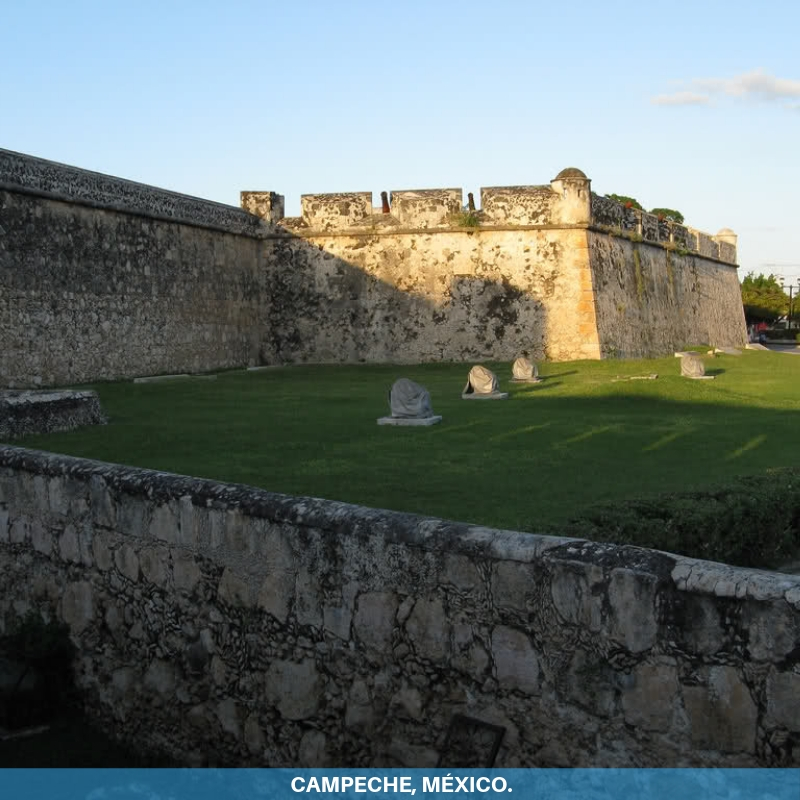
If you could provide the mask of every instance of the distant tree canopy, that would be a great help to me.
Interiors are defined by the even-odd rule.
[[[631,204],[630,206],[639,210],[644,210],[640,203],[634,198],[626,196],[615,194],[607,194],[606,197],[610,199],[614,200],[625,205]]]
[[[762,322],[773,322],[788,312],[789,299],[782,289],[778,278],[771,274],[767,276],[751,272],[746,275],[741,284],[742,299],[746,318],[748,324]]]
[[[676,210],[667,208],[653,208],[650,212],[651,214],[671,220],[676,223],[683,224],[684,220],[682,213]]]

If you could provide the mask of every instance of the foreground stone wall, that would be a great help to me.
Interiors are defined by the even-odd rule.
[[[497,766],[800,766],[800,577],[737,569],[645,550],[501,531],[71,458],[0,446],[0,634],[29,609],[65,620],[80,651],[78,672],[88,711],[135,746],[153,747],[194,763],[227,763],[278,766],[431,766],[439,759],[453,714],[460,713],[506,728]]]
[[[6,151],[0,149],[0,341],[0,387],[50,386],[159,373],[190,372],[260,363],[263,320],[268,319],[269,299],[265,296],[260,236],[267,223],[242,210]]]

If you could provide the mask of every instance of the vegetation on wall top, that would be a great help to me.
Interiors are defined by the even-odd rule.
[[[682,213],[676,210],[667,208],[652,208],[649,213],[655,215],[661,219],[666,219],[674,222],[678,224],[683,224],[684,220],[684,217]]]
[[[644,210],[641,204],[634,198],[627,196],[615,194],[606,194],[605,196],[610,199],[614,200],[630,208],[634,208],[640,210]]]

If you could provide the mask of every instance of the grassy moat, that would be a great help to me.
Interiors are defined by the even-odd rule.
[[[797,466],[800,449],[800,359],[784,353],[749,351],[704,359],[711,381],[681,378],[679,358],[540,363],[541,384],[510,384],[510,363],[487,363],[511,398],[495,402],[466,402],[460,398],[470,364],[327,366],[296,366],[221,373],[213,380],[196,378],[139,384],[124,382],[95,385],[111,424],[67,433],[27,437],[14,444],[102,460],[251,485],[278,492],[326,498],[522,531],[571,533],[570,520],[602,519],[608,506],[664,498],[671,509],[684,501],[672,495],[726,486],[740,476],[758,476],[759,482],[743,489],[756,504],[786,508],[786,497],[764,498],[765,488],[783,479],[776,470]],[[435,413],[444,415],[440,426],[413,429],[376,426],[376,418],[388,414],[387,393],[397,377],[408,377],[429,388]],[[702,547],[695,553],[684,535],[659,538],[656,530],[641,539],[625,521],[608,524],[592,538],[633,543],[747,565],[774,566],[762,554],[740,555]],[[729,501],[688,500],[699,508]],[[736,519],[754,513],[745,502]],[[635,515],[664,516],[648,508]],[[782,491],[794,491],[791,474]],[[793,520],[775,522],[784,531]]]

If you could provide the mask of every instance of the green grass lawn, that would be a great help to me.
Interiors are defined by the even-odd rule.
[[[763,474],[768,468],[797,465],[800,443],[800,358],[789,354],[748,351],[739,356],[723,355],[706,361],[707,373],[717,375],[713,382],[681,379],[679,359],[541,363],[542,384],[510,384],[510,363],[488,363],[511,398],[495,402],[464,402],[460,396],[470,365],[450,364],[407,366],[304,366],[221,373],[215,381],[190,379],[148,384],[119,383],[95,385],[111,424],[60,434],[27,437],[14,444],[92,458],[257,486],[284,493],[316,496],[518,530],[537,531],[562,523],[597,503],[707,487],[741,475]],[[396,377],[408,377],[427,386],[442,424],[427,428],[378,427],[375,419],[388,413],[387,392]],[[658,380],[627,381],[615,379],[658,372]]]

